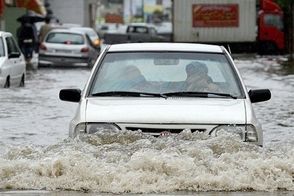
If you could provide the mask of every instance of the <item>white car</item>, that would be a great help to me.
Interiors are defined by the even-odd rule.
[[[99,54],[99,52],[94,46],[89,36],[85,33],[77,30],[67,29],[52,29],[46,36],[44,42],[41,43],[39,49],[39,66],[79,66],[92,67],[96,59]]]
[[[11,86],[18,86],[22,87],[25,85],[26,69],[26,65],[24,57],[11,33],[7,32],[0,31],[0,86],[5,88],[9,88]]]
[[[101,41],[97,33],[93,28],[87,27],[74,27],[70,28],[70,29],[83,32],[87,34],[91,40],[94,47],[95,48],[100,52],[101,48]]]
[[[188,129],[192,132],[202,132],[214,136],[228,132],[236,134],[244,141],[263,146],[263,134],[261,126],[255,116],[251,103],[265,101],[271,99],[271,92],[267,89],[260,89],[247,91],[239,73],[229,53],[222,46],[198,44],[170,43],[134,43],[132,44],[121,44],[108,46],[102,53],[96,62],[89,79],[83,91],[79,89],[61,89],[59,96],[61,100],[75,102],[79,102],[78,110],[70,125],[70,136],[74,137],[79,134],[93,134],[104,129],[115,131],[125,130],[140,131],[144,134],[150,134],[156,136],[179,133],[184,130]]]

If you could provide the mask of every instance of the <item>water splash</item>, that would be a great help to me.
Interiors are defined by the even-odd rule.
[[[8,146],[0,143],[1,148],[5,150],[0,153],[0,189],[26,189],[49,190],[70,190],[118,193],[166,193],[178,191],[243,191],[254,190],[261,191],[294,190],[294,150],[293,145],[285,145],[281,148],[274,146],[270,148],[261,148],[241,141],[231,135],[227,135],[211,138],[204,134],[184,131],[180,135],[157,138],[144,135],[139,132],[104,132],[94,135],[82,136],[74,140],[68,139],[53,145],[45,146]]]

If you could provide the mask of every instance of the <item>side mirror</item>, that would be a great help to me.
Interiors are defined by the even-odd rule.
[[[271,93],[269,89],[258,89],[254,90],[251,90],[248,92],[251,102],[254,103],[266,101],[270,99],[271,97]]]
[[[62,89],[61,91],[60,89],[59,98],[60,100],[72,102],[79,102],[81,98],[81,90],[79,89]]]
[[[11,52],[10,54],[9,52],[8,58],[16,58],[20,57],[20,53],[18,52]]]

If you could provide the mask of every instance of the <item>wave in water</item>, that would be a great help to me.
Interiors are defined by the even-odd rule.
[[[269,148],[261,148],[251,144],[242,142],[232,135],[225,135],[213,138],[200,133],[192,133],[187,130],[178,135],[156,138],[144,135],[138,132],[104,132],[94,135],[83,136],[74,140],[68,139],[54,145],[44,146],[8,146],[4,144],[0,144],[1,149],[0,154],[0,189],[72,190],[115,193],[165,193],[181,191],[261,191],[294,190],[294,151],[293,144],[283,144],[282,147],[276,146]]]

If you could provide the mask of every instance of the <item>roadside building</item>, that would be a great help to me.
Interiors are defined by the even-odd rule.
[[[43,5],[43,1],[39,0],[0,0],[0,30],[2,31],[6,31],[11,32],[16,38],[16,31],[20,24],[16,19],[23,15],[32,12],[39,15],[44,16],[46,13],[45,9]]]
[[[96,15],[97,4],[97,0],[72,0],[68,1],[54,0],[46,0],[46,2],[50,4],[50,8],[61,23],[76,24],[81,25],[79,26],[95,27]]]

